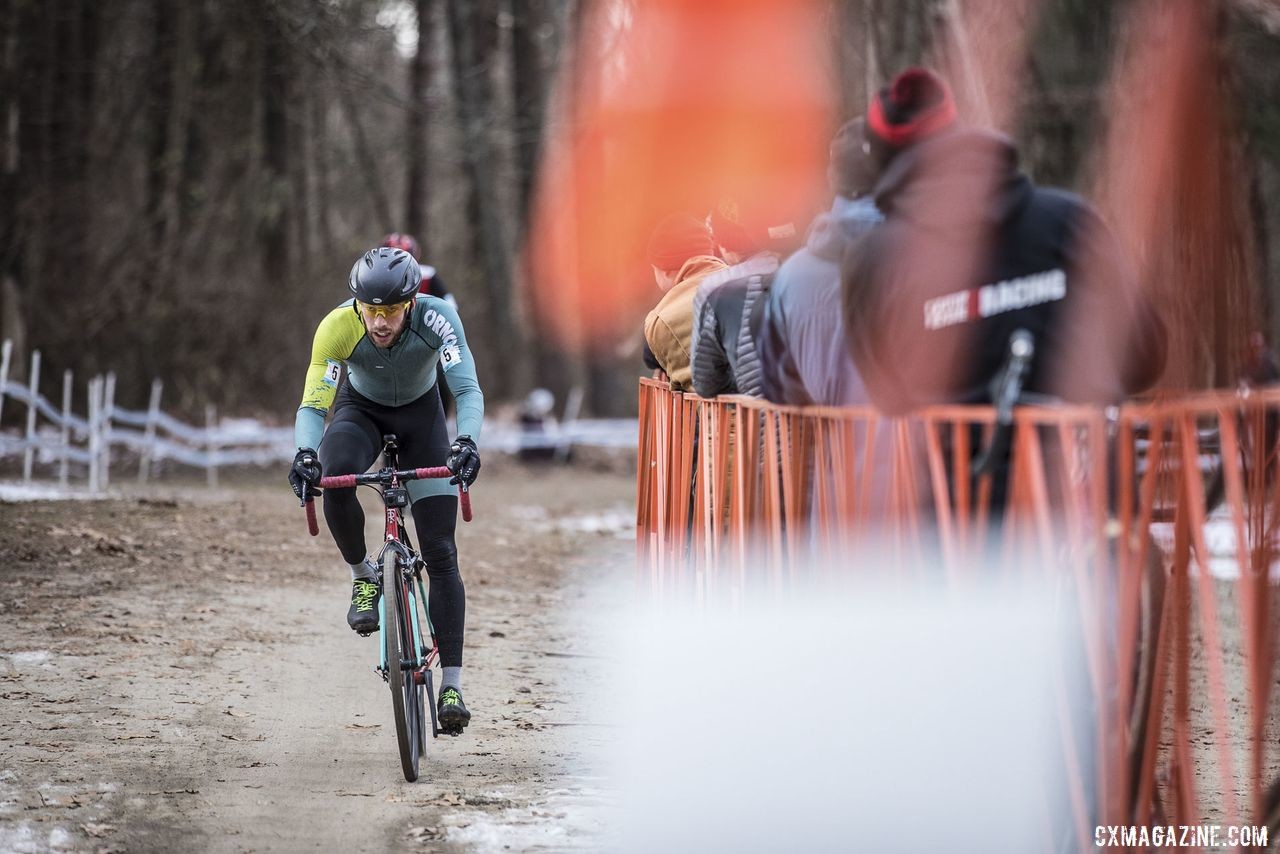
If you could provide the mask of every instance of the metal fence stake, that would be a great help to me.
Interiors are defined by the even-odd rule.
[[[558,438],[554,454],[556,462],[563,463],[568,460],[572,450],[572,442],[568,435],[569,429],[579,416],[584,398],[584,390],[582,386],[574,386],[569,393],[559,431],[561,435]]]
[[[101,431],[101,450],[102,456],[101,485],[104,490],[109,487],[111,456],[111,427],[112,411],[114,407],[114,397],[116,382],[116,375],[112,372],[108,372],[105,379],[103,394],[103,403],[100,418],[102,422]]]
[[[63,381],[62,408],[61,445],[59,472],[59,483],[61,488],[66,489],[68,481],[68,454],[70,442],[70,431],[71,403],[73,383],[73,372],[68,368],[64,372]]]
[[[153,455],[163,382],[157,378],[152,381],[146,424],[144,431],[144,447],[140,455],[138,478],[138,483],[144,483],[149,479]]]
[[[210,488],[216,488],[218,484],[218,476],[216,455],[217,445],[214,432],[216,423],[216,408],[211,404],[206,406],[206,422],[208,449],[207,476],[207,483]]]
[[[36,350],[32,352],[32,357],[29,389],[30,397],[28,404],[26,431],[27,446],[24,451],[23,472],[23,485],[29,485],[31,478],[35,449],[36,427],[38,410],[36,404],[38,393],[41,356],[40,351]]]
[[[98,453],[100,439],[98,432],[99,397],[101,388],[101,378],[95,377],[89,380],[88,387],[88,420],[89,476],[89,492],[94,493],[99,492]]]
[[[12,341],[7,339],[0,346],[0,426],[2,426],[2,420],[3,406],[5,395],[3,390],[7,382],[9,369],[11,363]]]

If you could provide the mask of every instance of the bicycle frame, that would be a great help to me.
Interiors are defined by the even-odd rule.
[[[399,600],[405,602],[408,611],[406,623],[412,627],[414,656],[410,664],[418,684],[430,684],[430,669],[438,659],[438,651],[429,617],[425,620],[428,634],[424,635],[417,602],[428,601],[422,579],[422,561],[414,550],[403,523],[402,509],[409,504],[407,492],[401,485],[403,480],[451,476],[451,472],[444,467],[398,470],[394,437],[384,437],[392,440],[384,446],[385,467],[373,473],[322,478],[323,488],[343,488],[364,485],[379,487],[385,510],[384,545],[379,553],[377,565],[381,568],[388,550],[394,551],[400,575],[399,579],[383,579],[383,584],[394,582],[402,585]],[[472,519],[469,491],[464,486],[459,486],[460,508],[464,522]],[[304,501],[309,531],[313,537],[319,533],[313,501]],[[389,679],[386,650],[386,637],[381,636],[378,671],[385,680]],[[385,599],[379,603],[379,626],[385,625]],[[422,639],[430,635],[431,647],[427,648]]]
[[[439,735],[431,668],[439,659],[439,650],[428,613],[424,619],[417,603],[428,601],[422,578],[423,561],[413,548],[403,521],[403,509],[411,504],[407,489],[400,484],[414,479],[448,477],[454,473],[445,466],[397,470],[397,437],[389,433],[383,436],[384,467],[375,472],[324,477],[318,482],[321,489],[343,489],[366,485],[378,488],[384,505],[384,543],[377,559],[383,595],[379,600],[379,646],[377,672],[391,688],[401,763],[407,781],[418,780],[418,764],[425,747],[425,715],[429,713],[433,738]],[[303,501],[311,536],[319,534],[314,504],[309,495]],[[459,486],[459,504],[464,521],[472,520],[469,493],[465,484]],[[386,602],[393,600],[401,611],[389,622]],[[397,650],[400,660],[389,660],[392,645]],[[396,626],[394,634],[388,631],[388,622]]]
[[[426,674],[438,659],[438,649],[428,614],[425,621],[431,641],[429,650],[423,642],[422,622],[417,602],[427,601],[421,575],[421,561],[412,548],[403,523],[400,504],[388,502],[384,492],[385,520],[384,544],[378,555],[377,566],[382,567],[387,551],[395,552],[400,577],[396,579],[383,579],[383,584],[400,583],[402,594],[398,599],[405,603],[407,623],[412,629],[414,655],[412,668],[417,682],[423,684]],[[378,671],[385,681],[389,679],[387,656],[387,640],[384,632],[380,631],[379,658]],[[399,490],[399,480],[394,471],[395,465],[394,456],[387,460],[392,471],[390,488]],[[386,626],[385,604],[386,596],[379,601],[379,626]]]

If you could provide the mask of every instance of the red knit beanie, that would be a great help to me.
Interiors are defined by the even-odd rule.
[[[879,152],[882,162],[898,151],[922,141],[954,125],[957,118],[956,107],[947,83],[933,72],[923,68],[914,67],[901,72],[888,87],[880,90],[871,100],[866,117],[866,132],[874,152]]]
[[[649,240],[647,256],[651,265],[665,272],[677,271],[690,258],[697,256],[712,256],[716,254],[711,232],[703,220],[689,213],[681,212],[667,216],[659,223]]]
[[[714,208],[711,215],[711,228],[717,242],[728,250],[745,255],[764,250],[785,252],[795,247],[803,236],[803,224],[783,214],[765,210],[766,205],[754,208],[734,198],[723,198]]]

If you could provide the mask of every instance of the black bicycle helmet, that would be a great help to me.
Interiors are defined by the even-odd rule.
[[[401,249],[377,248],[368,252],[355,263],[349,276],[349,287],[356,300],[370,304],[393,304],[408,300],[417,293],[421,278],[420,266],[410,254]]]

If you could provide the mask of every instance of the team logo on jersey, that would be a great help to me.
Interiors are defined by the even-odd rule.
[[[457,343],[458,337],[450,322],[434,309],[428,309],[424,316],[424,325],[439,337],[446,348]]]
[[[1059,268],[1048,271],[951,293],[924,302],[924,327],[929,330],[936,330],[1042,304],[1065,299],[1067,291],[1066,273]]]

